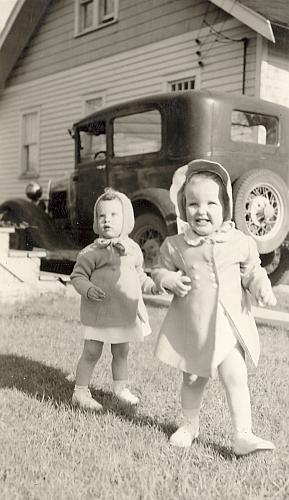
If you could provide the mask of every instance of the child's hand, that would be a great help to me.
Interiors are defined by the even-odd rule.
[[[167,276],[164,283],[163,282],[163,286],[171,291],[176,295],[179,297],[185,297],[191,289],[190,285],[191,281],[189,277],[183,274],[184,273],[180,270],[176,272],[171,272],[169,276]]]
[[[257,298],[258,302],[258,305],[262,307],[267,306],[274,306],[278,303],[277,302],[276,298],[271,288],[266,287],[266,288],[260,290],[259,294]]]
[[[152,295],[163,294],[164,292],[164,290],[160,288],[157,287],[157,285],[153,285],[151,289],[151,293]]]
[[[105,294],[102,289],[99,288],[95,286],[92,286],[88,289],[87,296],[90,300],[97,301],[103,301],[105,297]]]

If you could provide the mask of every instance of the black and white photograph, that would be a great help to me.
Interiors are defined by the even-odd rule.
[[[287,500],[289,496],[289,395],[289,0],[22,0],[0,0],[0,500]]]

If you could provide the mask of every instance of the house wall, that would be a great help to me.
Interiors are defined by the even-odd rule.
[[[215,22],[225,22],[228,16],[222,11],[206,0],[144,0],[119,0],[119,19],[115,24],[108,25],[81,36],[74,37],[74,26],[75,4],[74,0],[53,0],[40,27],[30,41],[14,69],[9,85],[20,83],[66,70],[114,55],[192,31],[201,30],[203,20],[211,24]]]
[[[261,75],[260,97],[289,107],[289,41],[288,32],[281,28],[274,27],[274,33],[276,42],[275,44],[267,43],[261,68]]]
[[[149,43],[150,35],[146,39],[146,44],[104,57],[99,57],[96,61],[75,65],[61,70],[60,61],[54,62],[46,75],[46,68],[39,69],[40,60],[35,61],[38,50],[44,54],[47,50],[40,43],[41,48],[34,44],[34,51],[31,55],[28,50],[16,69],[0,98],[0,202],[10,197],[22,196],[28,179],[19,177],[20,165],[20,121],[21,113],[36,108],[40,110],[40,172],[38,181],[44,188],[51,178],[56,180],[70,173],[73,168],[74,157],[73,142],[66,130],[84,114],[84,100],[89,96],[103,96],[107,105],[133,98],[161,92],[166,89],[166,82],[185,76],[197,76],[200,87],[238,94],[242,93],[243,67],[243,43],[231,41],[241,39],[245,36],[249,38],[246,69],[246,95],[255,95],[256,63],[256,38],[255,33],[228,15],[226,18],[214,24],[214,30],[223,34],[218,35],[199,20],[197,30],[185,29],[191,26],[191,19],[182,21],[182,33]],[[168,25],[172,23],[171,14],[164,15]],[[59,9],[57,17],[52,10],[54,21],[57,25],[60,14]],[[164,8],[172,7],[172,2],[162,2]],[[60,9],[60,4],[67,5],[67,2],[55,2],[55,8]],[[123,0],[123,4],[132,7],[133,2]],[[52,30],[53,22],[48,15],[48,22]],[[204,63],[201,69],[197,63],[200,59]],[[45,21],[43,26],[44,34],[48,29]],[[44,37],[41,27],[38,37]],[[196,38],[201,41],[201,46],[195,43]],[[197,50],[201,51],[201,58],[196,55]],[[72,24],[74,18],[70,17],[68,23]],[[134,40],[139,43],[134,30]],[[152,5],[161,4],[159,0]],[[181,1],[185,5],[191,2]],[[86,37],[81,37],[84,44]],[[141,9],[140,1],[137,8]]]

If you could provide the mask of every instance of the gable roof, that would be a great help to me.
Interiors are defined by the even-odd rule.
[[[14,6],[6,23],[0,35],[0,91],[4,86],[5,82],[19,57],[33,34],[38,24],[45,12],[51,0],[18,0]]]
[[[247,6],[240,2],[235,0],[209,0],[213,3],[225,11],[232,16],[236,18],[244,24],[248,26],[252,29],[266,38],[274,44],[275,40],[273,32],[270,21],[263,16],[259,13],[251,9]]]

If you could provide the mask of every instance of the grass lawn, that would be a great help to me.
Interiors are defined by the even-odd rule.
[[[288,474],[289,470],[288,381],[288,334],[286,330],[263,325],[259,328],[262,348],[262,354],[257,374],[250,376],[254,425],[254,430],[264,437],[273,440],[277,449],[273,452],[265,452],[237,459],[230,451],[231,426],[223,389],[218,380],[213,380],[208,384],[202,409],[200,437],[188,451],[169,447],[168,438],[176,427],[176,415],[179,410],[178,392],[182,381],[179,373],[153,358],[153,349],[158,329],[167,309],[148,307],[153,333],[143,344],[131,345],[129,366],[132,389],[141,397],[141,403],[136,410],[120,406],[111,393],[110,353],[108,347],[96,368],[92,382],[93,393],[107,409],[102,415],[95,415],[72,409],[70,401],[74,384],[66,379],[66,375],[74,370],[82,347],[82,331],[79,322],[79,301],[75,298],[53,298],[48,296],[20,308],[12,313],[0,314],[0,500],[34,499],[73,500],[83,499],[176,500],[288,499],[289,495]],[[278,297],[284,310],[288,310],[288,297],[281,293]]]

